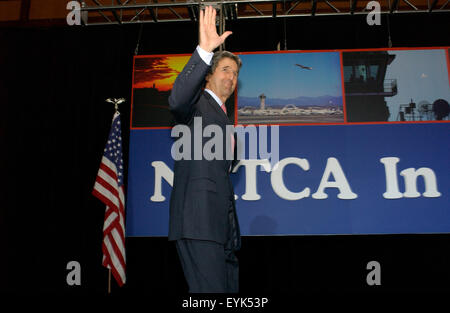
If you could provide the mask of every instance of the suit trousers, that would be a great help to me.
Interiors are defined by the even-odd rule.
[[[190,239],[184,238],[176,241],[176,246],[186,280],[188,284],[190,293],[238,293],[239,289],[239,265],[238,260],[235,254],[233,235],[235,230],[229,227],[229,235],[227,240],[224,245],[214,241]]]

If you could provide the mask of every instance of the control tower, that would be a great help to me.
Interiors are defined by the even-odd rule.
[[[391,97],[397,94],[397,79],[385,79],[387,68],[397,56],[389,54],[387,51],[372,51],[370,52],[343,52],[344,78],[346,101],[347,121],[352,122],[379,121],[387,121],[390,115],[389,109],[386,104],[385,97]]]
[[[263,94],[265,93],[261,94],[259,97],[260,101],[260,110],[264,110],[265,108],[265,102],[266,96]]]

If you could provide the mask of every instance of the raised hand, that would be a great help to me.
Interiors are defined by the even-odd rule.
[[[226,31],[220,36],[218,35],[216,27],[216,10],[211,6],[207,6],[204,11],[200,9],[199,28],[199,46],[206,51],[211,52],[222,44],[228,36],[233,33],[230,31]]]

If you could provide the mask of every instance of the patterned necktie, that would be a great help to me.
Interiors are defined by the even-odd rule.
[[[233,159],[234,157],[234,150],[235,142],[234,135],[232,134],[230,134],[231,138],[231,152]],[[222,104],[221,107],[225,114],[227,115],[227,110],[225,104]]]

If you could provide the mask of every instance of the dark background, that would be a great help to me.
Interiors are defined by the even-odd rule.
[[[105,206],[91,194],[114,111],[113,105],[105,102],[108,97],[124,97],[128,100],[120,106],[123,126],[124,162],[128,165],[128,148],[133,55],[138,41],[140,25],[110,26],[28,28],[24,27],[0,28],[0,137],[1,151],[0,236],[1,240],[0,291],[14,294],[105,295],[107,291],[107,270],[101,266],[102,257],[101,246]],[[345,291],[371,294],[418,291],[450,292],[450,235],[442,234],[424,235],[405,235],[254,237],[244,237],[239,255],[241,292],[255,296],[290,293],[294,296],[306,293],[332,293]],[[382,26],[368,26],[364,15],[352,16],[341,16],[240,20],[226,24],[234,33],[225,44],[229,51],[272,51],[280,41],[283,50],[285,34],[288,50],[303,50],[377,48],[388,46],[386,14],[382,18]],[[185,295],[187,288],[173,243],[169,243],[166,238],[127,238],[127,284],[120,289],[113,283],[113,295],[144,295],[156,301],[158,295]],[[429,14],[396,14],[389,17],[393,47],[426,47],[450,45],[450,13],[433,13]],[[183,23],[144,24],[138,54],[191,53],[197,45],[197,24]],[[381,264],[381,286],[366,285],[367,263],[373,259]],[[78,261],[81,265],[81,286],[68,286],[66,281],[68,261]]]

